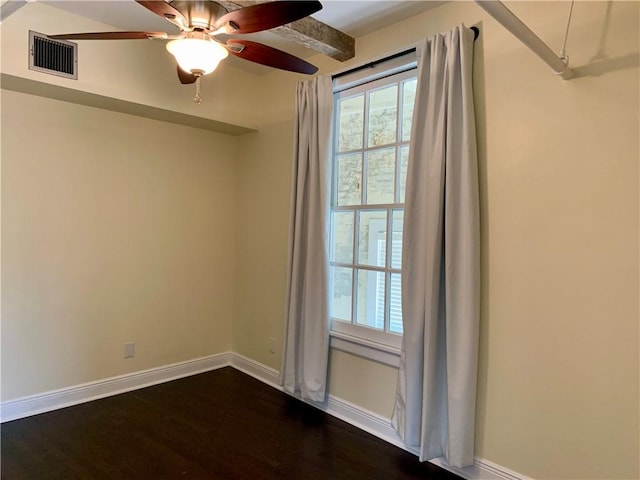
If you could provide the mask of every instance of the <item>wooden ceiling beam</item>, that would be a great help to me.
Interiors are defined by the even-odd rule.
[[[355,57],[355,39],[344,33],[311,17],[306,17],[302,19],[270,30],[272,32],[284,38],[340,61],[345,61]],[[228,10],[231,11],[251,5],[266,2],[258,0],[256,1],[238,0],[215,0]]]

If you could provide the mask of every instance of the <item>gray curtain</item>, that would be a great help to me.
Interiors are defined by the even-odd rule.
[[[402,291],[404,331],[398,384],[392,423],[406,444],[419,448],[421,461],[444,456],[450,465],[462,467],[473,463],[480,295],[479,220],[479,201],[475,126],[472,87],[473,31],[462,26],[425,40],[418,52],[418,82],[408,166],[404,221]]]
[[[288,273],[285,312],[285,345],[280,378],[286,391],[301,398],[319,402],[325,399],[329,347],[328,288],[328,235],[329,229],[328,212],[330,185],[330,147],[333,101],[331,76],[323,76],[299,83],[297,89],[291,207],[289,228]]]

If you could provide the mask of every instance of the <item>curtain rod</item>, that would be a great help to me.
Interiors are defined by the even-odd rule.
[[[414,47],[392,55],[385,57],[385,58],[367,63],[342,72],[337,73],[332,75],[332,79],[336,79],[356,72],[362,70],[374,67],[381,63],[395,59],[416,51],[416,48]],[[474,26],[469,28],[474,31],[474,42],[479,37],[480,31],[478,27]]]
[[[560,75],[563,79],[567,80],[573,77],[573,72],[563,60],[551,50],[551,49],[499,0],[475,0],[478,6],[483,9],[531,50],[550,66],[556,75]]]
[[[403,56],[416,51],[415,47],[395,54],[391,55],[379,60],[374,61],[358,66],[342,72],[337,73],[332,75],[332,79],[336,79],[359,71],[374,67],[380,64]]]

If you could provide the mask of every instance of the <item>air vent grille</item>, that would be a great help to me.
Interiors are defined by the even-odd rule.
[[[77,44],[62,40],[56,40],[50,39],[45,35],[36,32],[30,31],[30,51],[29,68],[33,70],[73,79],[77,79]]]

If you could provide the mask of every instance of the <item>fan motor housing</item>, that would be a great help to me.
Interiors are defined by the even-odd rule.
[[[217,20],[228,12],[228,10],[216,2],[205,0],[190,1],[186,0],[174,0],[169,4],[182,13],[188,21],[191,28],[212,29]]]

